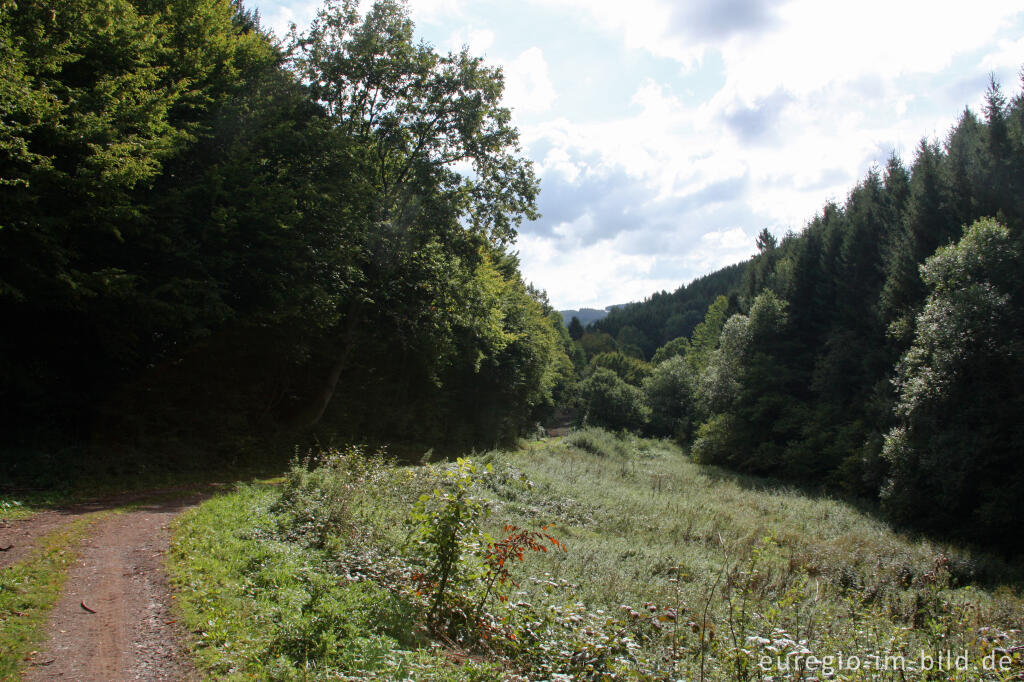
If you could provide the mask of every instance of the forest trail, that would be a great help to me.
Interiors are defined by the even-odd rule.
[[[0,521],[0,570],[18,562],[27,557],[35,549],[37,540],[52,531],[85,512],[69,509],[65,510],[51,510],[37,513],[28,518],[11,521]]]
[[[124,680],[182,680],[199,679],[187,653],[183,649],[184,633],[172,614],[172,602],[163,563],[170,541],[169,524],[175,516],[209,496],[199,493],[181,494],[145,502],[97,522],[79,548],[79,558],[70,568],[61,598],[49,616],[46,641],[27,661],[23,680],[119,681]],[[59,512],[47,512],[7,527],[1,535],[17,540],[21,553],[29,551],[32,539],[80,515],[118,505],[94,503]]]

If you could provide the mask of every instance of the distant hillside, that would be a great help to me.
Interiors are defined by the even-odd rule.
[[[586,326],[607,316],[611,310],[620,306],[609,306],[602,310],[588,308],[584,308],[577,310],[567,310],[559,311],[563,318],[564,322],[567,327],[573,316],[577,317],[582,325]]]
[[[744,274],[750,261],[746,261],[726,267],[694,280],[671,293],[665,292],[656,293],[642,302],[608,307],[609,313],[594,321],[593,330],[607,333],[616,338],[624,328],[630,327],[640,331],[640,336],[634,334],[640,341],[639,345],[647,357],[651,356],[658,347],[675,338],[690,335],[697,324],[703,319],[709,305],[720,295],[728,296],[738,291],[743,281]],[[581,322],[585,325],[590,324],[581,317]]]

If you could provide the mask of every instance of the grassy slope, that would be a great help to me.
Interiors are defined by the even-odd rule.
[[[887,525],[847,503],[826,497],[813,497],[792,488],[692,463],[672,444],[635,440],[627,448],[637,454],[625,457],[599,457],[566,444],[542,446],[500,456],[535,482],[533,492],[504,503],[504,513],[524,523],[532,516],[554,520],[572,551],[564,557],[553,555],[546,569],[575,576],[600,575],[605,585],[589,580],[581,586],[581,597],[598,602],[675,599],[669,568],[680,564],[690,576],[711,576],[749,556],[749,549],[770,536],[775,547],[765,559],[774,571],[802,572],[826,582],[858,584],[862,590],[882,589],[896,579],[909,583],[932,571],[939,556],[949,557],[952,571],[963,581],[979,576],[1005,580],[1023,577],[1000,560],[896,533]]]
[[[529,668],[535,678],[545,666],[584,675],[588,667],[616,671],[620,678],[796,679],[796,671],[782,669],[788,654],[862,656],[858,669],[838,670],[839,679],[873,679],[862,660],[870,655],[903,656],[910,679],[925,678],[915,667],[921,654],[969,650],[970,670],[944,670],[941,679],[983,679],[982,659],[996,647],[1012,655],[1024,612],[1014,569],[994,558],[901,535],[850,505],[693,464],[673,444],[620,439],[596,430],[510,453],[488,453],[495,470],[482,487],[494,506],[490,529],[496,537],[505,522],[527,527],[551,522],[550,532],[568,545],[568,551],[531,554],[517,570],[519,587],[493,615],[516,631],[524,649],[505,668]],[[416,602],[394,591],[394,582],[340,580],[338,568],[353,560],[330,542],[318,549],[259,531],[273,524],[268,510],[278,492],[248,488],[204,506],[179,525],[174,561],[185,617],[198,634],[200,665],[217,677],[235,673],[277,678],[304,675],[330,659],[333,673],[356,670],[392,678],[412,669],[416,679],[468,679],[501,677],[485,665],[453,666],[451,653],[432,653],[417,628]],[[378,473],[374,492],[353,496],[363,510],[355,515],[384,555],[391,554],[403,535],[400,520],[424,483],[418,473],[391,468]],[[757,664],[765,657],[783,656],[775,670],[762,670]],[[900,671],[888,671],[874,679],[903,679]],[[1024,672],[1018,651],[1011,671]],[[395,616],[405,627],[380,625]],[[368,669],[354,661],[378,657]],[[1007,679],[1004,672],[984,679]]]

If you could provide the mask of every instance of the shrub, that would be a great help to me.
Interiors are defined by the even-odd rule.
[[[610,369],[598,368],[580,386],[580,398],[586,423],[613,429],[639,429],[646,421],[646,407],[643,401],[643,395],[640,389],[625,382]]]
[[[571,446],[598,456],[611,457],[626,457],[629,453],[627,446],[620,437],[601,428],[595,427],[588,427],[575,431],[566,437],[564,442]]]
[[[1024,516],[1024,433],[1019,424],[1024,407],[1019,379],[1024,375],[1024,301],[1020,296],[1024,283],[1024,255],[1010,231],[988,218],[972,224],[959,243],[940,248],[921,268],[922,278],[931,291],[916,320],[912,344],[897,365],[895,381],[899,395],[893,410],[898,421],[885,439],[882,455],[891,466],[891,479],[882,492],[883,506],[896,520],[946,534],[953,532],[965,538],[998,546],[1011,553],[1019,552],[1020,521]]]
[[[420,580],[433,591],[429,616],[433,621],[446,607],[446,598],[450,591],[454,591],[478,577],[483,572],[482,561],[477,555],[488,539],[481,531],[480,522],[490,514],[490,506],[483,498],[473,495],[473,489],[483,473],[469,459],[459,458],[456,467],[446,472],[446,489],[437,488],[431,493],[422,495],[414,506],[411,516],[413,524],[413,538],[420,547],[427,567]],[[488,464],[485,472],[490,474],[491,468]]]
[[[737,443],[736,433],[737,429],[736,418],[732,413],[721,413],[704,422],[698,429],[692,448],[692,456],[698,463],[723,465],[732,462],[735,458]]]
[[[280,498],[272,510],[278,520],[279,532],[288,539],[299,540],[312,547],[324,548],[332,538],[349,536],[354,527],[353,511],[374,482],[380,479],[385,469],[385,459],[383,450],[367,457],[362,446],[353,445],[342,449],[326,450],[315,456],[311,454],[301,461],[296,458],[285,478]]]

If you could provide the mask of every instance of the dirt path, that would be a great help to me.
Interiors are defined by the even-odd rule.
[[[178,514],[205,496],[193,495],[173,500],[143,505],[135,510],[113,516],[97,524],[83,544],[78,562],[70,570],[62,598],[50,615],[47,642],[32,659],[24,680],[120,681],[125,680],[189,680],[198,678],[189,658],[181,649],[182,633],[170,609],[171,602],[163,566],[170,539],[169,523]]]
[[[46,511],[35,514],[31,517],[14,521],[0,521],[0,551],[0,570],[27,557],[35,547],[37,539],[45,535],[71,519],[75,516],[75,512],[69,511]]]

